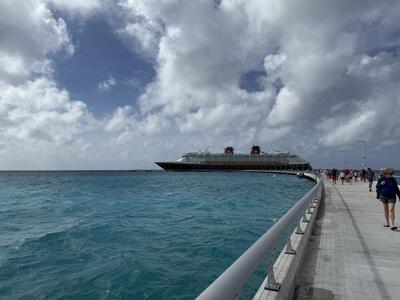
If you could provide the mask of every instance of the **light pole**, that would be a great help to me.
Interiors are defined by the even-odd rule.
[[[336,152],[333,152],[332,157],[332,168],[336,168]]]
[[[339,151],[344,153],[344,167],[346,170],[347,166],[347,151],[345,150],[341,150]]]
[[[363,143],[364,145],[364,156],[362,158],[362,162],[363,168],[366,168],[367,166],[367,142],[364,140],[359,140],[358,143]]]

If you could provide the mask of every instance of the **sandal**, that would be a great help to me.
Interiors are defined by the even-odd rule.
[[[393,226],[389,229],[393,230],[397,230],[399,228],[397,226]]]
[[[390,225],[383,225],[383,227],[390,227]]]

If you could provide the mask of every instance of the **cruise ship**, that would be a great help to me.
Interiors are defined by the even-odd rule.
[[[166,171],[228,171],[251,170],[283,170],[300,171],[311,170],[311,167],[310,163],[297,155],[291,154],[289,152],[277,151],[273,151],[266,153],[262,152],[260,146],[253,145],[249,154],[238,154],[234,153],[234,148],[229,146],[224,149],[224,153],[211,153],[207,151],[192,152],[183,154],[181,158],[176,161],[170,162],[154,162]]]

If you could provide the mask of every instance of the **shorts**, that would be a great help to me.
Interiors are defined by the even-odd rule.
[[[387,197],[380,195],[380,198],[381,202],[385,204],[390,203],[396,203],[396,197],[392,198],[391,197]]]

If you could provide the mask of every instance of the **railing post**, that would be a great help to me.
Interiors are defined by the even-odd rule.
[[[300,222],[299,222],[297,226],[295,234],[296,233],[297,234],[304,235],[304,232],[301,227]]]
[[[277,291],[279,291],[281,286],[281,284],[277,282],[276,281],[273,270],[273,266],[271,266],[269,271],[267,285],[265,287],[266,290]]]
[[[296,249],[295,251],[292,245],[290,235],[289,238],[287,242],[286,247],[285,254],[295,255],[296,253]]]
[[[310,221],[307,217],[307,214],[306,213],[303,215],[302,222],[308,223]]]
[[[270,261],[270,265],[268,274],[268,278],[267,283],[265,287],[266,290],[277,291],[279,291],[281,286],[281,284],[277,282],[274,274],[273,265],[274,267],[276,248],[277,248],[276,245],[272,248],[272,251]]]

